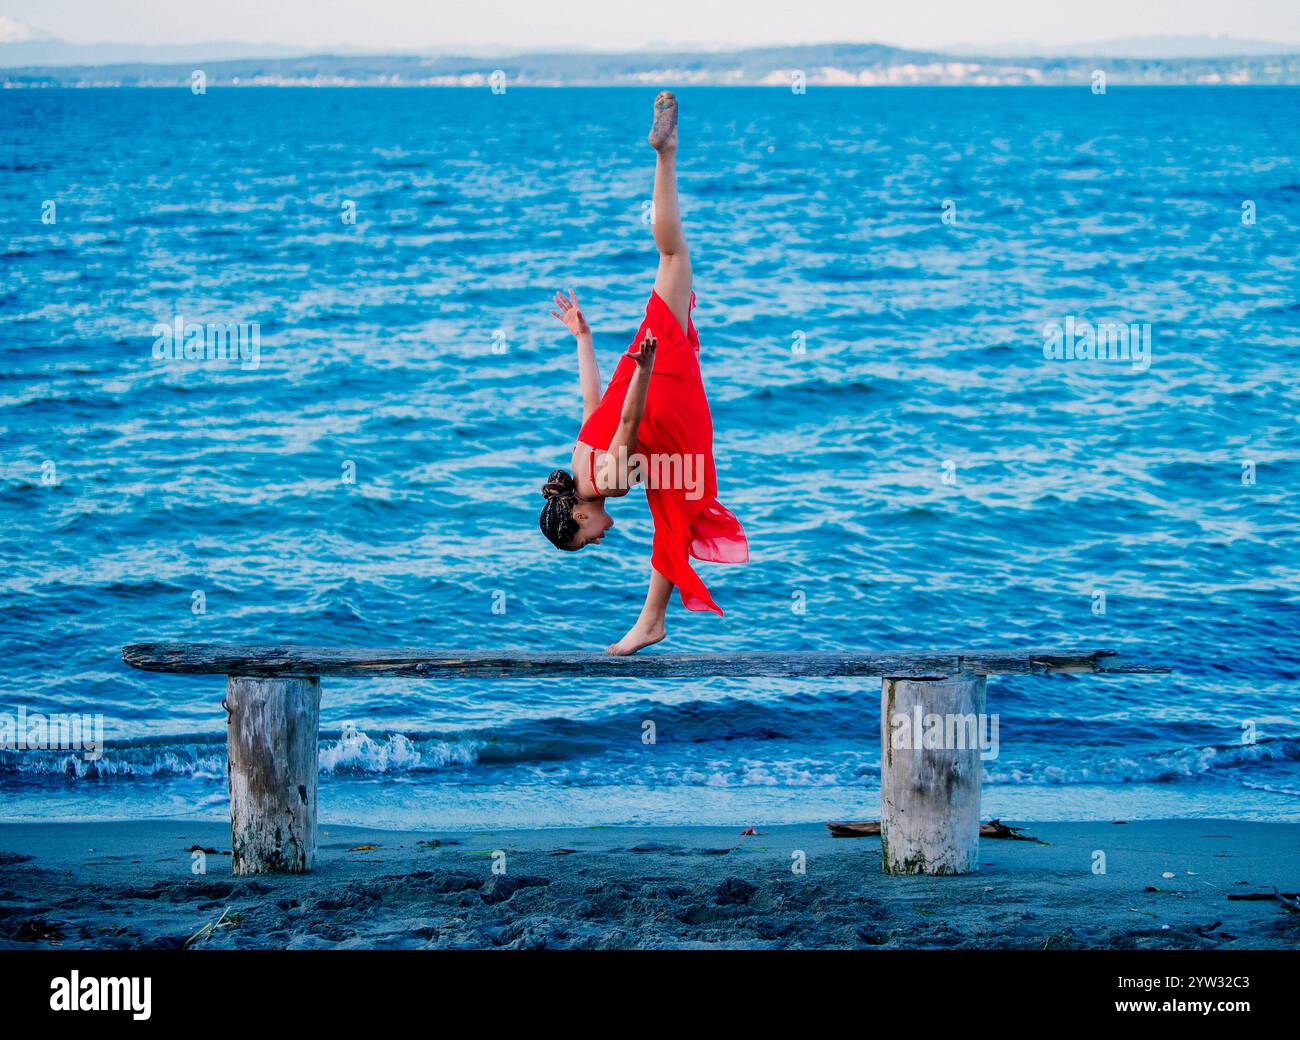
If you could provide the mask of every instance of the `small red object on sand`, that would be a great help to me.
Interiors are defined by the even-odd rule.
[[[758,836],[758,833],[755,828],[749,827],[741,831],[741,836]]]

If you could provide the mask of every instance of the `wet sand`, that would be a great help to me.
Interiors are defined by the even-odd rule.
[[[559,829],[467,833],[395,832],[323,825],[316,871],[307,876],[230,877],[229,828],[221,822],[172,820],[113,823],[0,824],[0,948],[590,948],[1113,948],[1198,949],[1293,948],[1300,944],[1300,916],[1275,899],[1239,900],[1228,896],[1300,891],[1300,828],[1289,824],[1204,820],[1020,824],[1046,844],[984,839],[980,874],[948,878],[883,876],[878,838],[835,839],[820,825],[772,827],[747,837],[735,829],[682,827]],[[1105,873],[1093,872],[1098,853],[1105,854]],[[192,873],[197,857],[205,860],[205,874]]]

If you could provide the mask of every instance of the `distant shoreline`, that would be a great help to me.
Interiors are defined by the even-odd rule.
[[[1042,56],[994,57],[911,50],[875,44],[825,44],[711,52],[539,53],[485,56],[396,54],[340,55],[327,53],[290,57],[251,57],[188,61],[113,61],[81,64],[39,63],[0,65],[0,83],[7,87],[58,86],[190,86],[197,71],[206,86],[381,86],[488,88],[501,92],[515,87],[708,86],[767,86],[799,92],[816,87],[931,86],[1095,86],[1099,75],[1103,86],[1172,85],[1300,85],[1300,51],[1214,57],[1151,58],[1058,57]],[[0,63],[12,62],[20,56],[0,49]]]
[[[409,83],[332,82],[311,83],[298,82],[208,83],[208,89],[252,91],[261,90],[438,90],[471,92],[486,89],[481,86]],[[1087,90],[1087,83],[1015,84],[978,84],[917,83],[913,84],[837,85],[816,85],[818,90],[845,92],[876,90],[897,91],[928,89],[960,91],[971,90],[995,92],[1000,90],[1059,91]],[[15,91],[90,91],[99,90],[162,91],[189,90],[189,84],[166,82],[151,83],[123,82],[33,83],[7,81],[0,70],[0,89]],[[1298,81],[1281,83],[1169,83],[1111,84],[1126,91],[1175,89],[1192,91],[1205,90],[1298,89],[1300,85]],[[511,84],[511,91],[588,90],[643,90],[651,88],[639,84],[543,83]],[[702,84],[685,87],[666,81],[674,89],[757,90],[783,92],[783,87],[760,84]]]

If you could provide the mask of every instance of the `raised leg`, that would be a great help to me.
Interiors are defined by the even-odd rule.
[[[687,329],[692,285],[691,262],[682,226],[676,181],[677,127],[677,103],[674,95],[663,91],[655,100],[653,125],[649,135],[650,143],[657,153],[653,199],[653,232],[660,259],[654,288],[677,318],[683,330]]]
[[[978,871],[980,805],[982,770],[980,721],[985,711],[986,679],[982,676],[961,676],[944,679],[884,679],[882,685],[881,818],[882,866],[889,874],[960,874]]]
[[[673,588],[672,582],[652,567],[651,580],[644,605],[636,622],[620,641],[607,648],[608,653],[618,656],[630,655],[645,647],[661,641],[666,635],[666,612]]]
[[[228,770],[231,804],[233,874],[302,873],[312,870],[316,848],[317,757],[320,692],[319,678],[260,678],[229,676],[227,696],[228,724]]]

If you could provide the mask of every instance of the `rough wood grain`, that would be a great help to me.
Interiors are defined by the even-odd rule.
[[[1129,661],[1112,650],[1007,650],[904,652],[818,651],[814,652],[646,653],[628,657],[613,657],[602,653],[515,651],[442,652],[425,649],[365,649],[288,645],[234,645],[177,643],[143,643],[124,647],[123,660],[132,667],[156,672],[258,676],[368,676],[516,678],[606,677],[689,678],[720,676],[848,676],[925,678],[959,675],[1083,673],[1103,674],[1168,672],[1167,668]]]
[[[303,873],[312,870],[316,849],[316,823],[320,682],[314,678],[259,678],[231,676],[228,681],[226,706],[230,714],[228,729],[228,772],[231,803],[232,845],[232,873],[238,875],[269,873]]]
[[[879,836],[881,832],[881,821],[863,821],[861,822],[828,822],[826,825],[832,837],[839,838],[850,838]],[[979,826],[980,838],[1025,841],[1046,844],[1033,837],[1023,833],[1023,828],[1008,826],[996,818]]]
[[[931,748],[913,724],[914,718],[932,715],[947,718],[977,718],[985,712],[986,680],[983,676],[966,676],[938,681],[886,678],[882,684],[881,820],[882,864],[885,873],[947,875],[978,871],[982,766],[978,741],[963,733],[964,740]]]

